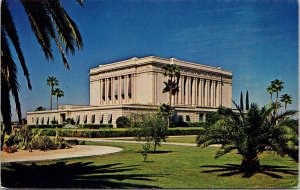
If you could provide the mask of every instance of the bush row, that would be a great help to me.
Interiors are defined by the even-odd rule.
[[[111,124],[82,124],[78,125],[79,128],[92,129],[109,128],[113,128],[113,125]],[[63,128],[64,124],[55,124],[53,125],[29,125],[29,128],[33,129],[34,128],[40,129],[51,128]]]
[[[97,138],[114,137],[127,137],[136,136],[136,130],[121,130],[123,131],[111,129],[105,130],[75,130],[77,129],[71,130],[65,130],[61,129],[63,130],[59,130],[59,136],[68,137],[79,137],[94,138],[99,137]],[[181,129],[171,128],[169,129],[168,130],[168,135],[172,136],[179,135],[197,135],[205,130],[203,129],[205,128],[189,129]],[[52,136],[56,136],[56,131],[52,129],[43,129],[41,132],[42,135]]]

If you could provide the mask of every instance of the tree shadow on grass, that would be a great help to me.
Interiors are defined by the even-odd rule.
[[[79,162],[67,164],[64,162],[57,162],[49,165],[26,164],[12,163],[7,166],[2,166],[1,175],[2,186],[6,187],[25,188],[160,188],[156,186],[137,184],[134,182],[143,181],[155,181],[150,177],[163,177],[163,175],[143,174],[132,174],[132,171],[138,171],[138,165],[125,166],[121,166],[122,163],[108,164],[97,166],[92,164],[92,162]],[[128,181],[122,182],[125,180],[130,180],[130,184]]]
[[[224,165],[204,165],[199,167],[212,168],[217,168],[215,169],[202,171],[202,173],[212,173],[216,172],[217,173],[221,172],[222,173],[217,176],[224,176],[222,177],[235,175],[239,174],[242,174],[242,177],[250,178],[251,177],[256,173],[246,174],[247,173],[241,171],[240,169],[240,165],[234,164],[226,164]],[[298,175],[298,170],[288,169],[291,167],[283,166],[277,166],[265,165],[261,165],[261,167],[260,171],[256,172],[257,173],[265,174],[266,175],[274,178],[281,179],[282,177],[279,173],[283,174]]]

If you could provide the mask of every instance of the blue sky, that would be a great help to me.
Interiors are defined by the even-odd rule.
[[[233,99],[239,101],[240,92],[243,91],[245,98],[246,90],[250,91],[250,102],[256,102],[261,106],[269,102],[269,95],[265,90],[271,80],[277,78],[285,82],[285,86],[281,93],[291,94],[293,98],[293,103],[290,108],[297,109],[298,101],[298,8],[297,1],[288,0],[284,1],[274,0],[256,1],[206,0],[184,1],[180,0],[168,1],[148,0],[115,1],[85,0],[83,9],[75,1],[63,0],[62,3],[69,14],[77,24],[81,32],[84,43],[84,48],[73,56],[69,55],[71,70],[65,70],[59,52],[55,50],[55,62],[47,61],[43,55],[41,49],[33,35],[23,8],[19,5],[19,1],[10,1],[9,6],[15,20],[21,41],[21,45],[30,72],[33,88],[31,92],[27,89],[24,76],[20,67],[18,77],[21,85],[20,94],[23,114],[34,109],[39,106],[49,107],[49,100],[50,88],[46,84],[46,76],[56,76],[60,83],[60,88],[65,92],[65,96],[59,100],[61,104],[89,104],[89,80],[88,73],[90,68],[95,67],[101,64],[133,57],[140,57],[152,55],[168,58],[174,57],[178,59],[215,66],[220,66],[224,69],[233,71]]]

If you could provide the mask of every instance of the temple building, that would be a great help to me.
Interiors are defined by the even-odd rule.
[[[65,105],[59,106],[58,110],[52,110],[27,112],[27,120],[28,124],[49,124],[54,118],[58,123],[62,123],[68,118],[73,118],[76,124],[81,124],[88,123],[101,124],[111,123],[115,126],[116,119],[121,116],[128,116],[131,112],[135,113],[139,111],[154,110],[163,103],[169,103],[168,93],[163,93],[164,83],[169,78],[163,75],[163,66],[167,64],[176,64],[180,69],[179,92],[172,96],[172,104],[176,111],[177,115],[185,121],[200,121],[205,120],[206,114],[212,112],[216,111],[219,106],[231,107],[232,91],[232,72],[223,70],[219,67],[215,67],[179,60],[174,58],[166,59],[153,56],[140,58],[132,58],[127,60],[106,64],[99,65],[98,67],[90,69],[90,105],[86,106],[78,105]]]

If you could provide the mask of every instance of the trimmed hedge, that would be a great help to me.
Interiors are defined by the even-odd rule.
[[[119,130],[111,129],[103,130],[105,129],[97,130],[80,130],[72,129],[64,130],[66,129],[63,129],[59,130],[59,136],[66,137],[78,137],[95,138],[116,137],[129,137],[136,136],[136,131],[134,130]],[[169,127],[167,136],[182,135],[197,135],[200,133],[204,132],[204,128],[192,128],[194,129],[188,128],[170,128]],[[56,130],[50,129],[43,129],[41,133],[43,135],[51,136],[55,136],[56,134]]]
[[[93,129],[108,128],[113,128],[113,125],[111,124],[83,124],[79,125],[79,128]]]
[[[36,128],[40,129],[49,128],[61,128],[65,125],[63,124],[51,124],[47,125],[29,125],[27,126],[31,129]]]
[[[113,125],[111,124],[80,124],[79,127],[80,128],[92,129],[109,128],[113,128]],[[62,127],[66,124],[56,124],[52,125],[30,125],[28,126],[32,129],[35,128],[39,129],[54,128],[64,128]]]

